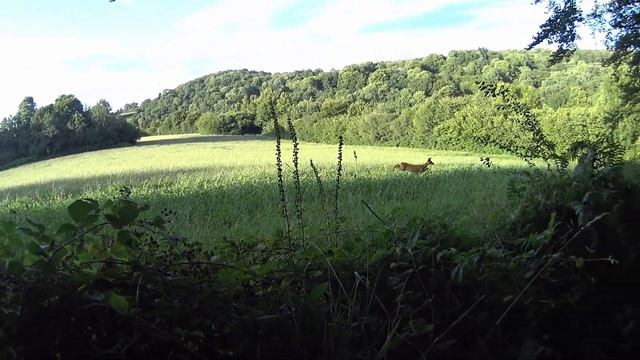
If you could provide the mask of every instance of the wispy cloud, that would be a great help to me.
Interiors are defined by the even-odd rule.
[[[305,1],[301,0],[293,0],[288,3],[286,7],[277,9],[270,18],[272,26],[276,29],[294,28],[303,25],[311,19],[325,6],[331,1],[327,0]]]
[[[100,35],[90,32],[56,33],[55,29],[40,35],[13,30],[12,36],[0,36],[0,47],[5,55],[0,58],[0,79],[4,80],[0,92],[0,117],[13,113],[22,97],[30,94],[41,104],[49,103],[61,94],[72,93],[91,105],[101,98],[107,98],[114,107],[155,96],[162,90],[215,71],[244,68],[269,71],[285,71],[310,68],[339,68],[352,63],[421,57],[434,52],[446,54],[449,50],[485,47],[496,50],[525,48],[535,33],[539,24],[545,19],[544,8],[530,5],[529,0],[429,0],[368,0],[324,0],[320,1],[286,0],[219,0],[167,23],[153,14],[167,2],[149,4],[136,0],[120,2],[123,23]],[[164,19],[170,11],[162,8]],[[584,42],[590,48],[598,44]]]
[[[458,3],[446,4],[443,6],[420,14],[368,25],[364,27],[363,32],[392,32],[422,29],[445,28],[449,27],[462,26],[476,20],[472,13],[476,9],[485,7],[490,3],[486,2],[482,3],[476,2],[462,2]]]

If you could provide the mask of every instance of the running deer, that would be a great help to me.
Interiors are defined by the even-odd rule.
[[[431,159],[432,158],[428,158],[427,162],[424,164],[420,164],[416,165],[403,162],[400,163],[395,165],[393,169],[403,171],[408,171],[416,173],[421,173],[427,170],[428,170],[429,166],[435,165],[434,164]]]

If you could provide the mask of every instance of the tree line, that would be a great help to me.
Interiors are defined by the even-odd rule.
[[[512,143],[523,144],[529,141],[527,133],[516,128],[511,118],[480,90],[480,83],[499,83],[510,88],[539,121],[545,136],[553,142],[560,153],[569,151],[575,142],[591,142],[610,135],[628,148],[637,147],[640,130],[637,105],[625,100],[621,83],[628,80],[615,74],[613,69],[602,64],[612,53],[605,51],[576,51],[573,57],[553,64],[549,62],[551,52],[542,50],[496,52],[483,49],[466,51],[452,51],[447,56],[434,54],[411,60],[355,64],[339,70],[310,70],[276,73],[241,70],[223,71],[196,79],[170,90],[163,90],[156,99],[126,105],[115,113],[104,99],[88,109],[73,95],[62,95],[52,104],[37,109],[31,97],[24,98],[15,115],[3,120],[0,126],[0,166],[4,167],[55,155],[135,143],[141,134],[205,133],[228,134],[273,133],[273,117],[279,118],[285,131],[290,118],[301,140],[332,143],[342,135],[346,144],[401,146],[478,151],[500,151],[498,144]]]
[[[479,84],[485,82],[501,83],[509,86],[539,119],[547,136],[563,148],[578,140],[593,140],[607,133],[614,133],[617,140],[628,146],[636,144],[640,130],[640,122],[636,114],[621,103],[619,80],[603,62],[611,54],[606,51],[577,51],[571,59],[554,64],[549,63],[551,52],[542,50],[496,52],[482,49],[450,52],[447,56],[434,54],[411,60],[354,64],[339,70],[308,70],[273,74],[246,70],[223,71],[199,78],[159,94],[157,98],[128,106],[137,112],[132,118],[133,123],[147,134],[163,134],[196,132],[225,134],[272,133],[271,109],[275,109],[282,125],[291,118],[301,140],[334,143],[341,133],[346,143],[355,144],[423,147],[468,150],[491,150],[496,138],[478,142],[478,133],[492,137],[513,135],[508,119],[498,116],[495,106],[479,91]]]
[[[134,144],[139,139],[141,134],[136,127],[129,123],[120,115],[113,111],[109,103],[105,100],[101,100],[93,106],[85,108],[81,101],[72,95],[62,95],[57,98],[54,103],[38,108],[32,97],[25,97],[19,105],[15,115],[4,118],[0,124],[0,167],[6,167],[57,155],[112,147],[124,144]]]

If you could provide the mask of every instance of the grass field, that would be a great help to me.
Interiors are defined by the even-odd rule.
[[[173,230],[192,239],[208,242],[225,237],[256,239],[272,236],[283,229],[275,166],[275,140],[261,137],[180,135],[143,138],[138,146],[91,152],[58,158],[26,165],[0,172],[0,218],[24,216],[42,222],[63,223],[66,205],[79,197],[103,199],[114,196],[121,186],[131,187],[133,198],[151,205],[150,213],[158,213],[165,207],[176,211]],[[524,162],[508,156],[492,156],[493,168],[485,168],[479,160],[480,154],[413,149],[360,146],[344,146],[344,173],[339,198],[340,216],[344,217],[344,229],[356,230],[381,223],[362,203],[367,203],[388,226],[402,225],[414,217],[437,220],[452,226],[462,237],[475,238],[499,228],[512,211],[506,197],[506,185],[514,169],[526,167]],[[314,176],[308,163],[311,158],[318,167],[331,205],[335,187],[337,145],[301,143],[300,151],[305,220],[310,236],[317,237],[327,229]],[[436,163],[431,172],[420,174],[393,171],[393,165],[398,162],[424,163],[429,156]],[[283,149],[284,167],[290,199],[294,199],[291,162],[291,144],[284,140]]]

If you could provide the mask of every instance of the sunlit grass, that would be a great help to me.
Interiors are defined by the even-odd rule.
[[[283,228],[275,172],[275,140],[259,137],[210,137],[182,135],[144,138],[138,146],[85,153],[30,164],[0,172],[0,217],[15,216],[28,216],[38,221],[63,222],[64,208],[73,200],[82,197],[104,199],[115,195],[120,186],[129,186],[133,191],[133,198],[150,204],[152,213],[167,207],[177,211],[174,227],[175,231],[195,240],[212,241],[225,237],[256,239],[272,236]],[[359,229],[380,223],[361,202],[369,204],[388,226],[406,223],[410,218],[417,217],[445,222],[462,235],[474,237],[500,227],[511,210],[506,199],[506,184],[514,169],[524,167],[523,162],[509,156],[491,156],[494,166],[488,170],[479,160],[480,154],[415,149],[360,146],[345,146],[343,186],[340,195],[340,207],[345,229]],[[332,196],[334,189],[337,145],[302,143],[300,156],[307,233],[316,237],[326,229],[315,182],[309,163],[310,158],[319,167],[328,195]],[[419,174],[392,171],[396,162],[424,163],[429,156],[436,164],[431,172]],[[283,160],[287,180],[291,181],[291,145],[285,141],[283,145]],[[293,186],[288,186],[289,196],[293,200]]]

